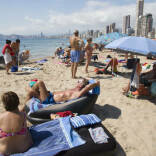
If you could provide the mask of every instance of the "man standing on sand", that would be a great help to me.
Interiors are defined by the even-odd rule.
[[[76,78],[77,67],[80,60],[80,55],[81,47],[83,42],[79,37],[79,32],[77,29],[74,33],[74,35],[70,38],[71,52],[71,62],[72,62],[71,66],[72,78]]]

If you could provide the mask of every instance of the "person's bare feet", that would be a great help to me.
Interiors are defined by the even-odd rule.
[[[122,88],[123,94],[128,93],[128,92],[127,88]]]
[[[6,72],[7,75],[10,75],[12,73]]]
[[[79,77],[74,76],[76,77],[72,77],[73,79],[77,79]]]

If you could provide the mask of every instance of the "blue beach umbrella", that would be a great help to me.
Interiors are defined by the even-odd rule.
[[[117,39],[127,36],[127,34],[123,34],[116,32],[112,32],[114,33],[109,33],[105,35],[103,35],[95,39],[94,42],[100,44],[98,43],[102,44],[106,44],[105,45]]]
[[[156,54],[156,42],[154,40],[143,37],[139,37],[132,36],[128,37],[124,37],[114,41],[108,44],[105,48],[113,49],[117,49],[127,51],[135,54],[146,55],[150,53]]]

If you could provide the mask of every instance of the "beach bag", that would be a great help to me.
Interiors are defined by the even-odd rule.
[[[156,82],[153,82],[151,86],[151,95],[155,97],[156,97]]]
[[[12,66],[11,68],[11,72],[17,72],[18,70],[18,66]]]

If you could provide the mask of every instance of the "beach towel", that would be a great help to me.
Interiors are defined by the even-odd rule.
[[[42,68],[34,67],[36,68],[30,67],[23,67],[19,68],[19,71],[26,71],[31,72],[40,70]]]
[[[145,70],[150,69],[151,65],[147,63],[144,63],[142,66],[142,70],[144,71]]]
[[[41,60],[35,62],[41,64],[47,62],[49,60],[45,59],[43,59]]]
[[[93,125],[101,122],[101,120],[94,114],[89,114],[87,115],[82,115],[74,117],[71,117],[70,119],[71,123],[74,128],[77,128],[90,125]]]
[[[91,91],[90,89],[89,94],[95,94],[99,95],[100,93],[100,88],[101,87],[98,86],[94,87]],[[96,80],[93,79],[89,80],[90,85],[91,84],[96,82],[94,81]]]
[[[81,139],[78,133],[72,129],[69,118],[71,117],[63,117],[65,118],[61,118],[50,121],[39,125],[33,126],[30,129],[30,133],[31,133],[34,144],[33,145],[27,152],[17,154],[13,154],[10,156],[53,156],[60,152],[61,151],[68,150],[74,147],[76,147],[85,144],[86,141],[82,140],[84,139]]]
[[[42,104],[39,99],[33,97],[27,102],[29,103],[29,107],[30,111],[29,110],[28,115],[32,113],[37,111],[38,110],[42,108],[44,108],[48,106],[51,106],[53,104]]]

